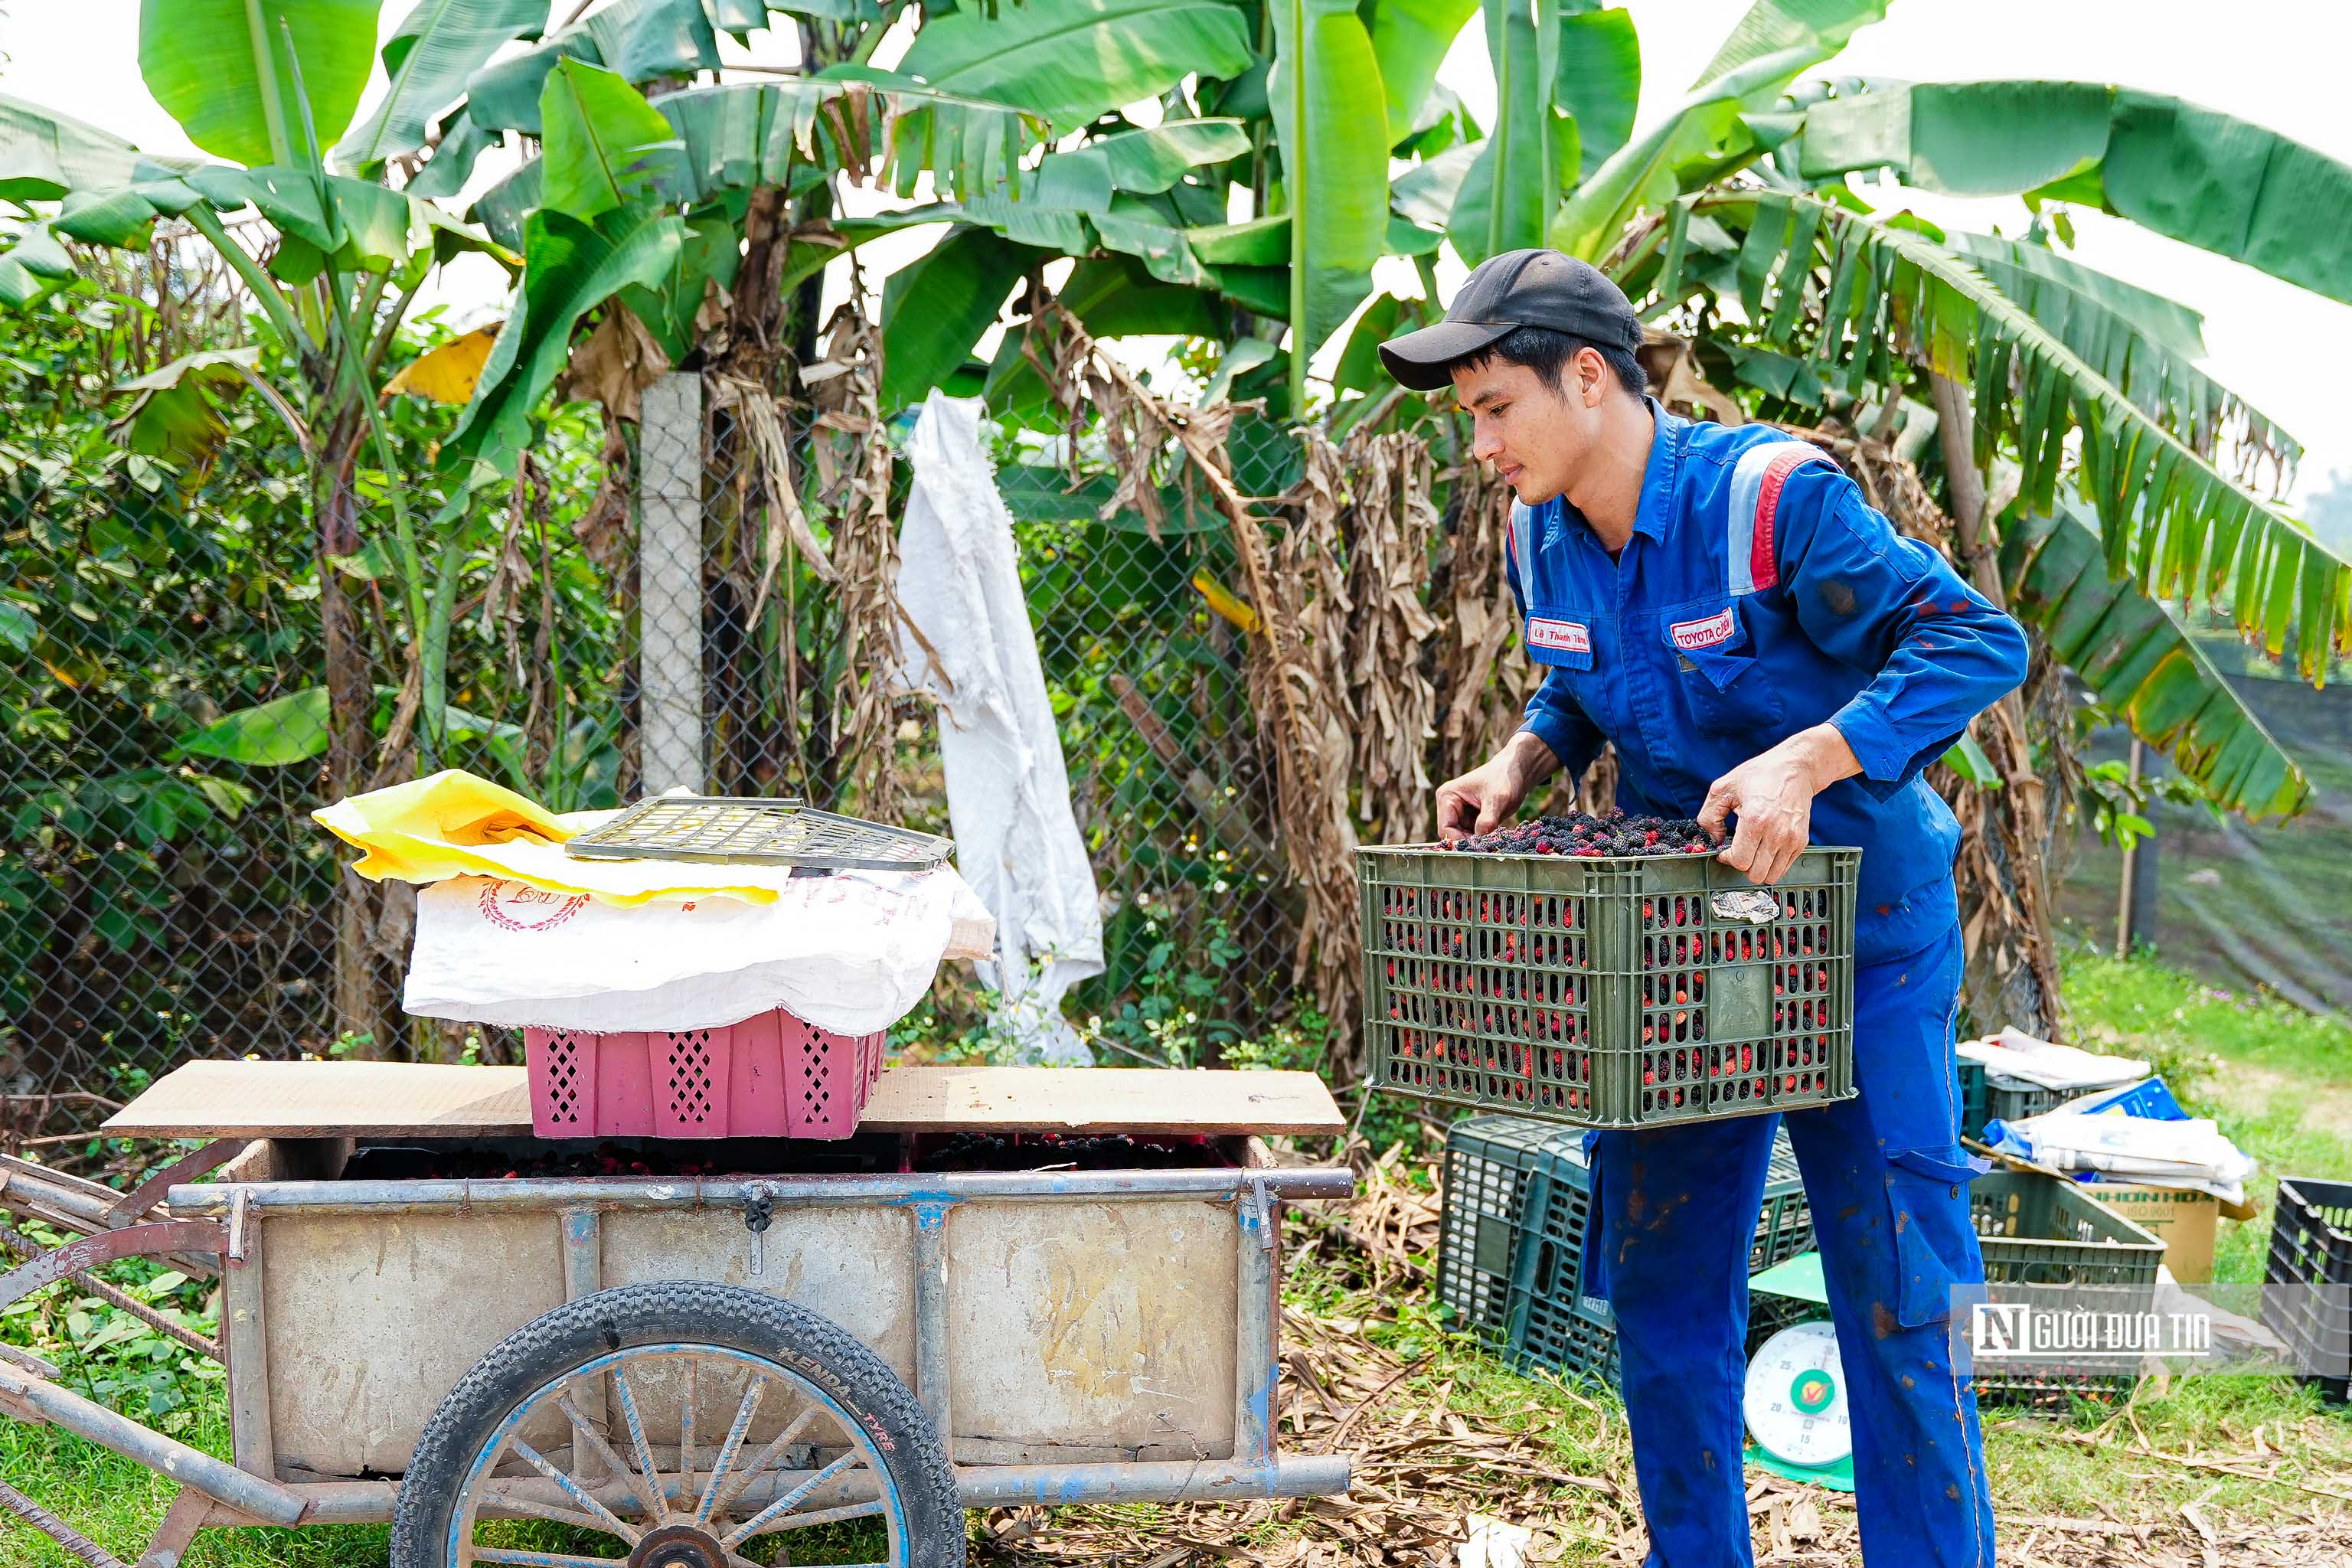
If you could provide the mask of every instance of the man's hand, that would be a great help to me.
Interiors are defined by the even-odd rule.
[[[1737,832],[1718,858],[1760,886],[1776,884],[1809,845],[1811,807],[1815,795],[1831,784],[1861,772],[1861,766],[1841,731],[1826,723],[1803,731],[1715,781],[1696,820],[1719,843],[1727,816],[1738,816]]]
[[[1533,786],[1559,768],[1559,758],[1529,731],[1520,731],[1487,763],[1440,786],[1435,799],[1439,839],[1447,842],[1492,831],[1510,817]]]

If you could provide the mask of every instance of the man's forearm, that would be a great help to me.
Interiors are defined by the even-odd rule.
[[[1823,722],[1790,736],[1780,744],[1802,771],[1815,795],[1831,784],[1861,773],[1863,768],[1850,743],[1834,723]]]
[[[1562,760],[1530,730],[1522,729],[1514,733],[1496,756],[1507,767],[1522,795],[1559,770]]]

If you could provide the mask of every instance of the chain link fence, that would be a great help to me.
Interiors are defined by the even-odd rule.
[[[230,386],[203,406],[216,430],[152,456],[111,386],[187,344],[237,339],[235,320],[188,322],[179,342],[138,338],[178,280],[159,277],[78,309],[1,320],[0,390],[14,415],[0,447],[0,1139],[59,1140],[190,1057],[356,1055],[439,1060],[517,1060],[519,1039],[406,1016],[397,1005],[415,924],[414,889],[359,879],[312,810],[441,766],[467,769],[558,811],[604,810],[664,789],[775,797],[949,832],[935,712],[904,691],[895,553],[909,490],[908,414],[882,417],[873,329],[853,312],[836,316],[805,365],[708,366],[548,410],[515,482],[484,490],[453,520],[419,521],[425,558],[400,549],[386,518],[394,484],[421,510],[445,483],[433,455],[447,411],[391,398],[394,479],[362,450],[312,463]],[[1250,405],[1214,412],[1219,454],[1278,554],[1241,560],[1235,526],[1166,424],[1054,395],[1042,381],[1024,398],[990,388],[983,439],[1014,527],[1019,573],[1103,918],[1105,969],[1064,1001],[1100,1059],[1194,1066],[1231,1060],[1344,1066],[1348,987],[1346,840],[1424,837],[1431,786],[1500,742],[1535,672],[1513,650],[1496,489],[1448,458],[1448,436],[1326,443]],[[975,975],[953,968],[895,1035],[902,1053],[1004,1057],[1015,1043]],[[1279,642],[1318,708],[1285,721],[1328,754],[1282,779],[1270,771],[1269,647]],[[1580,805],[1606,808],[1614,776],[1606,760],[1584,780]],[[446,710],[428,700],[426,668],[445,669]],[[1253,605],[1253,573],[1279,602]]]
[[[518,483],[460,520],[449,610],[446,721],[430,751],[402,564],[383,523],[385,478],[362,463],[326,502],[305,494],[303,457],[247,416],[204,460],[175,463],[126,452],[103,382],[59,386],[63,361],[90,345],[59,342],[55,363],[11,367],[13,405],[47,399],[45,415],[12,426],[0,458],[0,1078],[14,1140],[59,1139],[190,1057],[341,1055],[511,1060],[518,1042],[406,1018],[396,1004],[415,915],[412,890],[344,872],[348,852],[309,817],[329,799],[409,776],[425,762],[471,770],[562,811],[605,808],[666,787],[783,795],[944,832],[948,816],[929,706],[881,689],[894,631],[872,586],[907,496],[907,465],[873,455],[906,428],[859,427],[855,409],[711,375],[671,376],[646,388],[634,425],[571,405],[550,417]],[[1160,521],[1114,507],[1118,465],[1089,436],[1006,420],[989,429],[1081,827],[1103,898],[1107,969],[1066,1005],[1107,1058],[1192,1063],[1302,1025],[1304,1059],[1317,1047],[1314,1006],[1293,992],[1298,939],[1244,671],[1250,608],[1237,593],[1227,523],[1181,484],[1166,488]],[[1244,493],[1280,497],[1301,472],[1295,433],[1244,414],[1228,443]],[[988,998],[954,978],[901,1033],[909,1047],[986,1047]],[[421,414],[403,447],[426,474],[433,418]]]

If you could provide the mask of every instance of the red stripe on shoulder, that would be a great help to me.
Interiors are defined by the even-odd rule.
[[[1777,563],[1774,546],[1774,526],[1780,497],[1788,476],[1797,468],[1822,456],[1811,447],[1799,447],[1776,456],[1768,466],[1760,482],[1750,543],[1750,576],[1757,589],[1768,588],[1777,584]]]

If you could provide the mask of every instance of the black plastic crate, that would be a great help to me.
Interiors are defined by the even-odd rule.
[[[1960,1099],[1960,1136],[1980,1141],[1990,1121],[2016,1121],[2053,1110],[2069,1097],[2063,1091],[1990,1072],[1984,1065],[1963,1058],[1956,1058]]]
[[[2286,1342],[2296,1362],[2332,1401],[2344,1402],[2347,1390],[2347,1363],[2352,1363],[2352,1184],[2304,1177],[2282,1177],[2278,1184],[2261,1313],[2262,1321]]]
[[[1426,1100],[1505,1110],[1584,1127],[1644,1126],[1796,1109],[1851,1097],[1856,849],[1809,848],[1778,886],[1761,890],[1713,856],[1582,858],[1459,852],[1416,845],[1357,851],[1363,937],[1365,1027],[1374,1084]],[[1761,921],[1746,918],[1739,906],[1761,897]]]
[[[2063,1177],[2029,1171],[1997,1169],[1978,1177],[1969,1188],[1971,1215],[1982,1255],[1989,1303],[2029,1300],[2032,1294],[2002,1289],[2005,1285],[2101,1287],[2103,1310],[2152,1311],[2155,1284],[2165,1244],[2150,1232],[2100,1203],[2082,1185]],[[1976,1372],[1978,1396],[1998,1403],[2047,1405],[2063,1403],[2074,1396],[2127,1396],[2138,1377],[2137,1367],[2120,1364],[2111,1371]]]
[[[1554,1356],[1551,1349],[1570,1346],[1571,1331],[1559,1321],[1563,1313],[1610,1337],[1613,1364],[1613,1316],[1606,1303],[1583,1297],[1583,1257],[1591,1207],[1590,1175],[1583,1163],[1582,1132],[1525,1118],[1489,1115],[1457,1122],[1449,1134],[1438,1272],[1438,1295],[1462,1326],[1496,1346],[1563,1370],[1588,1370]],[[1776,1135],[1748,1264],[1752,1275],[1811,1247],[1813,1228],[1794,1157],[1784,1132]]]

